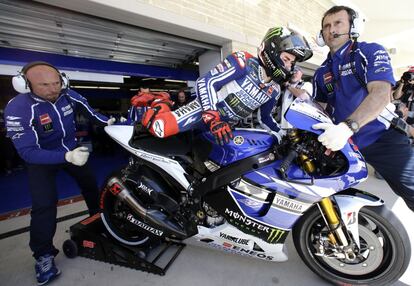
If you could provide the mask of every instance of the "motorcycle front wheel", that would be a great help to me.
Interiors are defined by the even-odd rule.
[[[405,229],[396,216],[384,206],[376,207],[365,207],[360,210],[358,218],[360,242],[360,250],[356,258],[352,260],[342,259],[335,257],[328,257],[320,254],[318,247],[320,247],[320,237],[326,235],[327,229],[319,209],[315,206],[308,213],[304,214],[300,220],[295,226],[292,233],[295,247],[300,256],[305,263],[311,270],[324,279],[336,285],[373,285],[378,286],[385,285],[389,285],[398,280],[404,273],[408,266],[411,255],[411,248],[409,238]]]

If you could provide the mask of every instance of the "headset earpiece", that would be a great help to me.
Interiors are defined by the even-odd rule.
[[[65,73],[60,73],[61,81],[61,85],[62,89],[66,89],[69,88],[69,79]]]
[[[322,30],[320,30],[317,34],[315,40],[316,44],[321,47],[325,46],[325,42],[323,37]]]
[[[352,20],[350,24],[350,37],[353,39],[357,39],[362,33],[364,26],[364,22],[365,20],[363,18],[359,17],[359,15],[356,11],[352,10],[351,15],[350,13],[351,17]]]
[[[14,89],[19,93],[29,93],[30,91],[30,89],[29,84],[24,74],[20,72],[20,73],[12,78],[12,84]]]

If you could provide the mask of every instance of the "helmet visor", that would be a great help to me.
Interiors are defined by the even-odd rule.
[[[301,35],[297,34],[295,35],[291,35],[287,37],[280,42],[280,45],[281,51],[285,51],[290,53],[296,56],[296,60],[297,62],[301,62],[306,60],[312,57],[313,53],[308,43],[304,37]]]

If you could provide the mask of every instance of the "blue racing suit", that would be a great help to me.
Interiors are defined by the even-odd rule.
[[[280,95],[280,86],[272,81],[268,83],[264,83],[263,72],[259,64],[258,59],[246,52],[237,52],[230,55],[222,62],[205,75],[197,79],[195,89],[197,98],[193,101],[182,107],[172,112],[176,120],[179,133],[194,128],[203,128],[205,125],[201,119],[202,113],[209,110],[218,111],[221,120],[234,123],[245,118],[257,109],[260,115],[260,122],[262,127],[271,132],[278,132],[280,129],[273,117],[271,112]],[[160,137],[159,134],[163,135],[165,130],[158,129],[161,133],[156,132],[158,127],[164,128],[164,126],[153,126],[156,135]]]
[[[63,90],[61,94],[54,103],[45,100],[32,93],[22,94],[18,95],[9,102],[5,110],[5,115],[7,132],[7,136],[11,138],[19,154],[25,162],[36,164],[52,164],[65,163],[65,153],[76,148],[74,109],[84,109],[89,116],[102,125],[106,125],[108,118],[94,111],[88,104],[86,99],[76,92],[72,90]]]

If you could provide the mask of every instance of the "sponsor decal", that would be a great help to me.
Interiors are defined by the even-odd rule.
[[[10,132],[15,132],[24,131],[24,128],[22,127],[7,127],[7,131]]]
[[[64,116],[66,116],[73,113],[73,110],[70,104],[61,108],[62,111]]]
[[[238,212],[233,211],[226,208],[225,213],[228,217],[228,222],[233,225],[237,227],[246,233],[256,236],[264,240],[269,243],[276,244],[276,243],[284,241],[288,233],[287,231],[279,229],[266,226],[238,213]]]
[[[220,238],[224,238],[224,239],[228,240],[237,244],[248,245],[249,241],[249,239],[237,238],[239,237],[232,236],[228,234],[220,232]]]
[[[310,205],[309,204],[305,204],[291,199],[277,195],[273,201],[273,205],[279,207],[289,210],[299,213],[301,213],[307,209],[308,209]]]
[[[43,114],[39,116],[40,121],[41,125],[44,125],[52,122],[52,121],[48,113],[44,114]]]
[[[388,53],[384,50],[378,50],[374,52],[374,55],[382,54],[386,54]]]
[[[270,232],[268,237],[267,238],[267,242],[270,243],[277,243],[284,235],[286,231],[279,229],[272,229]]]
[[[164,136],[164,121],[162,119],[158,119],[156,120],[155,120],[152,127],[154,132],[157,137],[163,138]]]
[[[388,67],[382,67],[380,68],[375,70],[374,73],[375,73],[385,72],[391,68]]]
[[[267,34],[265,35],[265,39],[262,41],[264,42],[273,37],[282,35],[283,31],[283,28],[281,27],[276,27],[274,28],[269,30]]]
[[[208,92],[206,86],[205,78],[199,78],[196,83],[196,88],[198,92],[197,94],[199,99],[200,99],[201,103],[205,108],[205,110],[209,110],[213,108],[211,108],[208,96]]]
[[[161,236],[163,235],[163,231],[161,230],[159,230],[142,222],[134,217],[132,214],[128,214],[127,216],[127,220],[136,225],[149,232],[153,233],[154,235]]]
[[[388,55],[384,54],[380,54],[382,55],[376,55],[374,62],[379,61],[384,61],[388,62],[389,58]]]
[[[333,79],[333,74],[330,72],[329,72],[325,74],[324,73],[323,78],[324,84],[326,84],[332,81]]]
[[[21,126],[21,122],[19,121],[6,121],[6,126],[11,126],[9,127],[16,126]]]
[[[237,212],[230,210],[227,208],[226,207],[225,214],[226,214],[232,219],[237,222],[241,222],[242,223],[246,226],[256,231],[260,231],[264,232],[269,233],[270,229],[269,227],[259,223],[247,217],[242,215]]]
[[[274,154],[273,153],[269,153],[269,154],[263,157],[258,158],[258,163],[260,164],[266,162],[270,160],[274,160],[275,158]]]
[[[239,135],[237,137],[236,135],[233,139],[234,144],[237,145],[242,145],[244,142],[244,137]]]
[[[266,102],[270,99],[270,94],[265,93],[264,91],[259,88],[256,84],[247,77],[246,77],[241,85],[242,89],[251,97],[254,98],[255,101],[259,102],[260,105],[265,103]]]
[[[233,54],[238,63],[241,68],[244,68],[245,66],[246,58],[244,53],[242,52],[237,52]]]
[[[151,195],[151,194],[154,190],[149,187],[145,185],[141,182],[140,181],[140,186],[139,184],[138,188],[141,189],[149,195]]]
[[[12,136],[12,140],[14,140],[19,139],[22,135],[23,137],[24,133],[17,133]]]
[[[185,105],[174,111],[175,116],[176,114],[177,120],[187,115],[195,110],[196,110],[201,107],[200,106],[199,102],[196,100],[193,101]]]
[[[197,117],[195,116],[188,118],[184,124],[183,126],[186,126],[191,123],[196,121],[197,119]]]
[[[122,190],[121,186],[117,183],[115,183],[111,185],[110,189],[109,189],[112,194],[116,196],[117,195],[122,191]]]
[[[39,116],[40,122],[41,126],[42,125],[44,132],[49,132],[53,131],[53,124],[51,119],[48,113],[47,113]]]
[[[18,120],[23,118],[21,117],[11,116],[7,116],[6,119],[7,120]]]
[[[356,223],[357,219],[356,213],[354,212],[349,212],[349,214],[348,212],[346,216],[347,224],[348,225],[350,225]]]
[[[258,252],[253,250],[247,249],[225,242],[222,244],[218,244],[214,242],[208,242],[208,245],[213,248],[219,249],[229,253],[236,254],[244,256],[260,258],[260,259],[272,261],[274,258],[271,256],[269,256],[262,252]]]
[[[273,86],[269,86],[266,92],[267,95],[270,96],[271,96],[272,92],[273,94],[274,88]]]

